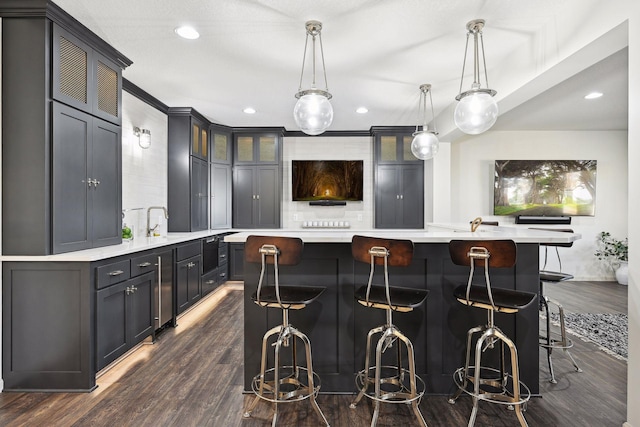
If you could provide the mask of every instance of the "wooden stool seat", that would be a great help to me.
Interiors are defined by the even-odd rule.
[[[521,309],[525,308],[535,300],[536,294],[531,293],[499,288],[491,288],[491,294],[493,301],[493,306],[492,306],[487,287],[483,285],[471,285],[469,293],[469,300],[467,300],[467,285],[460,285],[454,291],[454,297],[461,303],[466,305],[488,309],[495,307],[495,311],[506,313],[514,313]]]
[[[408,312],[421,305],[427,297],[429,292],[428,290],[400,287],[389,287],[389,295],[392,305],[390,306],[387,301],[386,287],[382,285],[372,285],[367,299],[367,286],[362,286],[356,290],[355,295],[356,300],[364,306],[382,309],[389,309],[400,312]]]
[[[311,303],[323,293],[326,288],[322,287],[299,286],[289,285],[280,285],[279,289],[280,303],[278,300],[275,286],[262,286],[259,301],[257,291],[253,293],[251,297],[254,302],[262,307],[281,308],[280,302],[286,308],[296,310],[301,309]]]

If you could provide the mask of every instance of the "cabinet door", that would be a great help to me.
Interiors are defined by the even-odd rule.
[[[210,223],[210,228],[231,228],[231,167],[226,165],[221,165],[211,162],[210,167],[211,181],[210,185],[211,197],[210,210],[211,214]]]
[[[208,160],[208,149],[209,145],[208,136],[208,132],[201,122],[193,118],[191,120],[191,155],[198,157],[204,160]]]
[[[191,231],[199,231],[208,229],[208,178],[208,162],[192,156],[191,163]]]
[[[87,182],[89,175],[89,158],[90,142],[92,131],[92,120],[91,116],[61,104],[53,102],[53,136],[52,185],[53,210],[52,214],[53,252],[58,253],[86,249],[91,247],[91,232],[88,213],[90,209],[89,193],[94,188]]]
[[[254,204],[256,195],[254,189],[254,168],[250,166],[236,166],[234,169],[233,194],[233,226],[236,228],[254,228]]]
[[[280,183],[278,167],[274,166],[270,167],[264,167],[257,167],[256,179],[254,185],[256,189],[256,223],[253,227],[260,228],[279,228],[280,224]]]
[[[400,194],[399,189],[399,178],[396,166],[377,166],[375,206],[375,224],[376,228],[396,228],[398,221],[398,207]]]
[[[262,135],[236,135],[234,147],[234,164],[280,164],[280,147],[278,134],[264,134]]]
[[[221,132],[212,127],[210,130],[210,162],[231,165],[231,158],[230,143],[231,137],[229,132]]]
[[[200,298],[200,280],[201,270],[200,266],[201,260],[200,256],[195,256],[176,263],[176,300],[177,314],[181,313],[193,303]]]
[[[174,261],[172,249],[157,254],[157,262],[156,266],[159,277],[156,278],[158,286],[154,286],[154,308],[155,328],[158,329],[173,319],[175,320],[173,304],[173,276]]]
[[[401,211],[399,215],[401,228],[424,228],[424,172],[423,165],[413,165],[409,166],[401,166],[399,173],[400,177]]]
[[[126,312],[127,314],[127,294],[126,290],[129,285],[127,280],[119,284],[97,291],[96,312],[96,325],[97,335],[96,339],[97,363],[97,370],[101,369],[123,354],[128,350]]]
[[[152,334],[154,330],[153,301],[153,293],[155,273],[149,272],[125,282],[128,286],[129,292],[127,296],[128,307],[127,316],[127,329],[129,346],[131,347],[138,343],[148,336]]]
[[[122,115],[122,69],[102,55],[94,51],[93,56],[92,72],[94,85],[90,88],[90,92],[95,94],[92,98],[93,105],[92,110],[93,114],[105,120],[120,124]]]
[[[86,112],[92,111],[91,89],[94,85],[92,68],[93,60],[93,50],[87,45],[74,36],[62,29],[57,25],[53,25],[53,89],[53,98]]]
[[[121,214],[122,210],[121,203],[121,184],[122,180],[121,167],[122,158],[121,151],[121,131],[119,127],[98,119],[94,119],[91,149],[91,167],[90,176],[93,180],[93,186],[89,186],[91,201],[90,219],[92,228],[92,246],[97,247],[121,243]]]

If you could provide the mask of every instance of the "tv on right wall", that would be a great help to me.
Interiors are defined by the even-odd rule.
[[[494,215],[529,216],[593,216],[595,212],[597,160],[496,160],[494,176]]]

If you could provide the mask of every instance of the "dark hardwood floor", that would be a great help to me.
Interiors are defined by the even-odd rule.
[[[15,393],[5,392],[0,394],[0,426],[199,426],[234,427],[267,426],[271,424],[271,406],[261,402],[250,419],[242,419],[243,404],[253,396],[242,394],[243,337],[242,332],[242,286],[229,283],[179,319],[179,327],[162,332],[155,345],[143,345],[98,378],[98,389],[91,393]],[[574,339],[573,355],[584,371],[580,374],[574,371],[568,358],[558,352],[554,356],[557,385],[546,382],[548,373],[544,353],[540,353],[540,372],[542,397],[532,399],[525,414],[530,426],[621,426],[626,418],[626,391],[627,363],[603,353],[593,344]],[[568,312],[626,312],[626,287],[606,282],[565,282],[558,285],[548,285],[545,292],[563,303]],[[333,427],[369,426],[372,412],[370,402],[364,401],[355,409],[349,409],[351,395],[319,395],[318,402]],[[471,399],[463,397],[454,405],[447,404],[446,396],[427,396],[419,404],[429,426],[465,426],[471,409]],[[320,426],[320,422],[307,401],[281,405],[280,426]],[[517,422],[515,415],[502,406],[481,403],[476,426],[515,426]],[[384,404],[378,426],[405,426],[416,425],[409,406]]]

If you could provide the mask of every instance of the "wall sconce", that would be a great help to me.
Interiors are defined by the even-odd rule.
[[[134,127],[133,131],[135,136],[138,136],[139,146],[144,149],[148,149],[150,147],[151,143],[151,135],[150,130],[146,129],[141,129],[138,127]]]

